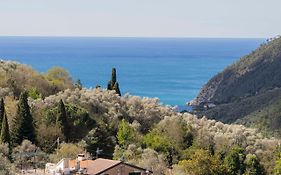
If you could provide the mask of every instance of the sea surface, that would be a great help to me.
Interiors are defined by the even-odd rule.
[[[249,53],[258,47],[266,39],[222,39],[190,38],[116,38],[82,37],[0,37],[0,59],[9,60],[13,60],[30,65],[40,72],[45,72],[50,68],[54,66],[59,66],[67,69],[75,81],[79,78],[82,82],[83,86],[90,88],[99,85],[105,88],[111,76],[111,70],[114,66],[117,70],[117,79],[119,83],[122,94],[127,93],[144,97],[158,97],[163,104],[184,106],[187,101],[194,99],[197,95],[200,89],[210,78],[241,57]]]

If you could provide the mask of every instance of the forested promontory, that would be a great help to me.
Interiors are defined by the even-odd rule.
[[[190,103],[195,107],[198,115],[207,116],[207,118],[219,120],[223,122],[243,124],[247,126],[257,128],[265,134],[280,137],[281,135],[281,119],[280,121],[281,112],[281,37],[268,40],[257,49],[248,55],[245,56],[235,63],[229,66],[212,78],[209,81],[202,89],[197,98]]]

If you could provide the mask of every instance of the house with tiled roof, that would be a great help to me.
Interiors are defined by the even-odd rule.
[[[145,169],[131,164],[125,163],[123,161],[106,159],[100,158],[93,160],[86,159],[85,160],[84,155],[78,155],[78,158],[72,160],[68,159],[64,159],[57,164],[51,172],[56,175],[74,175],[78,174],[87,175],[150,175],[153,173],[150,171]]]

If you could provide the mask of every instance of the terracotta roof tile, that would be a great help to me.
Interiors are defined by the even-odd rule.
[[[103,172],[103,171],[108,169],[121,163],[121,161],[112,160],[99,158],[90,163],[87,169],[87,173],[93,175]]]
[[[115,166],[116,166],[122,162],[120,161],[112,160],[100,158],[99,158],[95,160],[86,160],[80,161],[80,168],[84,169],[85,167],[87,170],[87,174],[92,175],[96,175],[101,173]],[[74,159],[69,161],[69,168],[75,168],[77,164],[77,159]],[[124,163],[127,164],[125,165],[131,166],[135,168],[142,169],[142,168],[132,165]]]
[[[86,168],[88,169],[89,165],[93,164],[94,162],[94,160],[82,160],[84,161],[80,161],[80,168],[83,168],[81,169]],[[77,159],[73,159],[75,160],[70,160],[69,163],[69,167],[71,168],[75,168],[77,164],[78,160],[77,162]]]

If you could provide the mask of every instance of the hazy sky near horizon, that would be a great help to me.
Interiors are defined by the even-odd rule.
[[[275,36],[281,34],[281,0],[0,0],[0,36],[7,36],[21,35],[30,36],[98,36],[135,37],[239,37],[247,37],[262,38]]]

